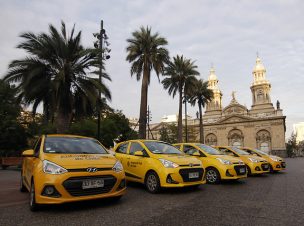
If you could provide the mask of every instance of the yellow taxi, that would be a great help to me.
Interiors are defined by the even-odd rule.
[[[86,200],[109,197],[117,200],[125,193],[126,187],[125,175],[122,164],[112,155],[96,140],[92,138],[69,135],[43,135],[38,139],[33,150],[27,150],[22,153],[23,159],[20,184],[20,189],[22,192],[29,191],[30,195],[29,201],[31,210],[34,211],[39,207],[39,204],[56,204],[75,201]]]
[[[286,164],[283,158],[277,156],[271,155],[270,155],[260,150],[252,148],[244,147],[241,148],[241,149],[249,153],[249,154],[259,156],[265,159],[269,162],[270,166],[270,172],[275,172],[283,170],[286,168]]]
[[[204,170],[201,161],[193,157],[185,155],[185,154],[170,144],[164,142],[152,140],[131,140],[117,144],[114,149],[115,155],[121,162],[124,168],[127,180],[145,184],[148,191],[152,193],[156,193],[163,187],[173,187],[196,186],[206,183],[204,176]]]
[[[199,143],[181,143],[177,144],[172,144],[181,150],[185,153],[196,157],[201,160],[205,168],[206,172],[206,179],[207,183],[213,184],[218,183],[222,180],[229,179],[235,179],[246,178],[247,174],[246,167],[243,161],[236,157],[225,155],[221,152],[207,145]]]
[[[263,158],[256,156],[251,155],[247,152],[243,150],[238,149],[240,148],[225,146],[216,146],[215,148],[227,155],[230,155],[235,157],[239,157],[245,164],[247,168],[247,171],[248,175],[261,174],[266,173],[270,171],[269,163]]]

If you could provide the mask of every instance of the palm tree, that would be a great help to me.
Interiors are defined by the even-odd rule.
[[[11,82],[18,82],[17,88],[20,99],[27,105],[33,104],[33,111],[35,112],[38,105],[43,102],[44,113],[49,117],[54,116],[57,130],[58,133],[63,133],[67,131],[70,125],[72,119],[75,114],[89,113],[88,110],[93,109],[99,100],[100,102],[99,91],[109,100],[112,98],[109,90],[105,84],[94,76],[88,75],[91,70],[96,71],[100,63],[99,58],[101,51],[96,49],[92,49],[84,48],[81,44],[81,31],[75,35],[75,25],[70,34],[67,34],[65,23],[63,21],[60,33],[53,25],[49,25],[49,34],[45,33],[36,34],[29,32],[23,33],[20,37],[25,40],[16,47],[25,50],[29,55],[23,59],[12,61],[9,66],[9,71],[4,80]],[[110,80],[110,76],[103,74],[103,79]]]
[[[140,29],[133,32],[132,34],[132,38],[127,39],[128,45],[126,49],[128,54],[126,58],[128,62],[132,63],[131,68],[131,76],[136,75],[137,81],[139,81],[142,77],[141,98],[140,106],[139,127],[139,137],[146,139],[147,109],[148,87],[150,82],[151,71],[154,70],[159,80],[159,74],[163,74],[164,67],[169,59],[169,55],[168,51],[164,46],[168,44],[167,40],[161,36],[157,33],[151,34],[151,28],[147,27],[141,27]]]
[[[200,129],[200,143],[204,143],[203,120],[202,119],[202,108],[204,108],[207,102],[211,101],[213,97],[213,93],[212,90],[208,89],[208,82],[205,82],[201,79],[199,79],[195,84],[195,86],[191,90],[189,94],[189,100],[192,106],[193,105],[198,104],[199,111]]]
[[[191,59],[187,59],[182,56],[177,55],[177,56],[173,58],[173,62],[169,62],[168,66],[165,69],[165,74],[166,78],[162,82],[164,88],[168,90],[170,96],[172,93],[173,99],[178,91],[179,95],[179,104],[178,125],[178,142],[182,142],[182,104],[183,94],[186,90],[187,93],[194,85],[196,80],[195,76],[199,75],[199,73],[196,69],[197,67]]]

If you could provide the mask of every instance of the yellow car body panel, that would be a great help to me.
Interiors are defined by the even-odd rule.
[[[190,156],[184,155],[160,154],[155,154],[149,150],[145,143],[146,142],[159,142],[154,140],[130,140],[118,144],[114,147],[115,157],[118,158],[123,165],[125,172],[127,181],[132,181],[141,183],[145,183],[146,176],[148,172],[152,171],[156,172],[159,178],[161,187],[181,187],[198,185],[207,183],[204,177],[204,170],[201,162],[197,159]],[[186,171],[187,169],[196,171],[198,170],[202,170],[202,179],[195,181],[185,181],[180,173],[180,170]],[[130,151],[132,143],[136,144],[143,148],[147,156],[137,156],[130,154]],[[178,164],[178,168],[166,168],[159,159],[164,159],[172,162]],[[168,183],[167,179],[168,179],[169,174],[175,183]],[[120,150],[124,150],[125,153],[121,153]],[[164,143],[163,141],[158,143]]]
[[[238,157],[234,157],[226,155],[212,155],[207,152],[204,148],[197,143],[176,143],[178,144],[174,144],[174,146],[179,147],[181,151],[185,151],[184,148],[186,145],[192,147],[200,152],[201,156],[194,156],[201,160],[203,164],[203,166],[206,170],[211,167],[217,169],[220,174],[220,178],[224,180],[225,179],[236,179],[245,178],[247,177],[246,168],[244,173],[240,173],[239,170],[240,167],[244,166],[244,163]],[[218,158],[227,160],[231,162],[232,164],[230,165],[226,165],[222,163],[218,160]]]
[[[245,154],[240,154],[235,151],[232,147],[228,146],[215,146],[215,148],[221,151],[226,154],[232,154],[237,157],[238,157],[245,163],[249,170],[248,174],[259,174],[268,173],[270,170],[269,163],[263,158],[256,156],[250,155],[249,153]],[[256,162],[254,162],[249,159],[252,159]]]
[[[21,179],[24,186],[30,192],[32,181],[35,189],[35,200],[37,204],[58,204],[62,203],[101,198],[121,196],[125,193],[126,187],[122,186],[125,180],[125,176],[124,171],[117,172],[112,169],[114,165],[118,160],[111,154],[82,154],[46,153],[45,150],[45,142],[48,137],[69,138],[74,138],[93,139],[79,136],[65,135],[43,135],[36,144],[34,152],[36,156],[34,157],[24,157],[23,159]],[[83,188],[83,181],[93,180],[100,177],[104,182],[104,187],[97,191],[92,191],[92,188],[86,189]],[[44,172],[44,162],[47,161],[53,164],[53,163],[65,169],[66,172],[59,174],[50,174]],[[56,191],[57,195],[51,196],[46,195],[44,192],[47,186],[52,186]],[[87,168],[96,169],[96,172],[88,172]],[[111,181],[111,186],[108,186],[106,181]],[[72,189],[70,184],[74,183]],[[104,188],[106,192],[102,191]]]
[[[239,148],[243,150],[244,150],[253,155],[255,154],[256,155],[263,158],[267,161],[268,161],[271,166],[271,170],[276,171],[278,171],[285,170],[286,166],[286,163],[283,158],[279,157],[280,156],[269,155],[253,148],[245,147]]]

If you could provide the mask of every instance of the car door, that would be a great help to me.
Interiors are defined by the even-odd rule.
[[[26,184],[27,184],[29,188],[31,184],[31,179],[34,173],[35,166],[37,163],[39,156],[40,149],[42,145],[42,137],[40,137],[36,143],[34,147],[34,157],[25,157],[24,163],[23,169],[24,167],[24,180]]]
[[[146,168],[148,164],[148,160],[149,156],[142,144],[138,143],[140,142],[133,141],[130,145],[128,154],[126,167],[125,172],[126,170],[126,175],[136,181],[143,181],[146,173]],[[142,151],[143,152],[143,156],[135,156],[134,153],[138,151]]]
[[[115,156],[122,164],[125,170],[127,166],[127,159],[128,155],[127,154],[129,143],[130,142],[126,142],[119,144],[120,145],[116,148],[115,152]]]

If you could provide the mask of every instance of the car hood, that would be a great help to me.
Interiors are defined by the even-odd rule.
[[[284,160],[280,157],[272,155],[269,155],[268,158],[270,158],[275,159],[279,161],[283,161]]]
[[[242,157],[246,158],[250,161],[248,158],[250,158],[258,160],[259,162],[263,161],[267,161],[263,158],[258,156],[252,155],[243,155],[240,157]]]
[[[210,155],[207,157],[215,158],[213,159],[219,158],[231,161],[233,163],[238,163],[242,160],[238,157],[237,157],[226,155]]]
[[[181,165],[198,164],[202,165],[201,161],[194,157],[185,155],[169,155],[163,154],[161,155],[157,155],[157,158],[160,159],[165,159],[173,162],[179,164],[177,165]]]
[[[110,154],[46,154],[44,159],[50,161],[68,169],[73,168],[78,169],[76,168],[96,167],[100,168],[105,167],[113,167],[117,160],[115,157]]]

